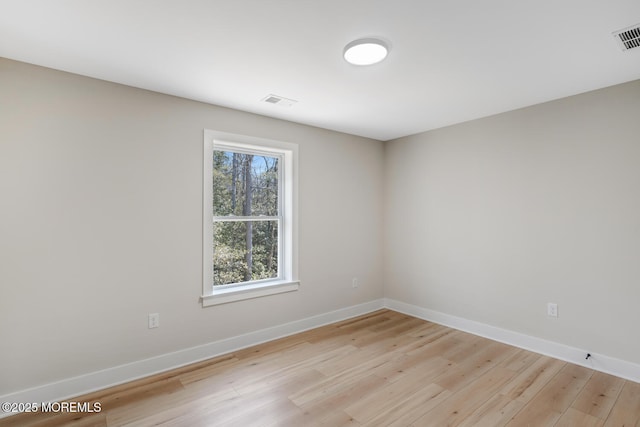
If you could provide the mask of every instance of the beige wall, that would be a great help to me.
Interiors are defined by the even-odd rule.
[[[640,287],[640,80],[617,86],[388,142],[385,146],[385,296],[399,301],[640,364],[640,342],[638,338]],[[560,308],[558,319],[546,317],[546,302],[556,302]]]
[[[2,59],[0,63],[0,395],[237,335],[381,298],[383,144],[375,141],[222,108]],[[300,291],[207,308],[200,307],[202,260],[202,149],[204,128],[299,143],[299,273],[301,285]],[[161,328],[147,330],[147,313],[160,312]],[[351,289],[351,277],[360,278],[360,288]]]

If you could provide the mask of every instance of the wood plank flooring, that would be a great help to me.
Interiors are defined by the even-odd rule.
[[[530,426],[623,427],[640,426],[640,384],[632,382],[387,310],[380,311],[309,331],[151,377],[80,397],[74,401],[101,402],[102,412],[90,414],[21,414],[0,420],[0,426],[40,427],[49,426],[301,426],[437,426]]]

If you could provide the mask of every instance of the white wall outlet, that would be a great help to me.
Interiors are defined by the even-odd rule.
[[[150,329],[159,327],[159,313],[150,313],[148,316],[148,328]]]
[[[358,288],[359,286],[359,282],[357,277],[354,277],[352,280],[352,288]]]
[[[558,305],[555,303],[548,303],[547,306],[547,315],[550,317],[558,317]]]

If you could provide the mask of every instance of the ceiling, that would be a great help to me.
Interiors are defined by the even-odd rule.
[[[0,56],[61,70],[200,101],[381,140],[387,140],[633,80],[640,79],[640,48],[623,53],[617,46],[611,32],[640,23],[640,0],[623,0],[271,0],[0,0]],[[347,64],[342,57],[343,47],[352,40],[372,36],[383,38],[392,46],[386,61],[367,68]],[[260,101],[271,93],[299,101],[289,108]]]

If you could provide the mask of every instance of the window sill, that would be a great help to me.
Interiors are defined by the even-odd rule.
[[[258,285],[248,285],[216,290],[211,294],[201,296],[203,307],[217,305],[254,298],[294,291],[298,290],[300,285],[299,281],[288,281],[286,282],[280,282]]]

